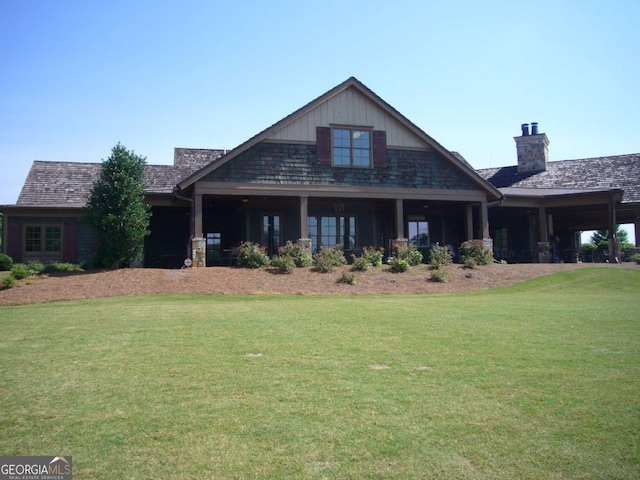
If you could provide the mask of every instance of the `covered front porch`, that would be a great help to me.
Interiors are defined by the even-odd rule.
[[[414,243],[428,259],[428,251],[433,244],[450,245],[455,252],[461,243],[470,238],[489,238],[488,206],[481,196],[466,191],[466,197],[453,201],[426,195],[421,196],[414,192],[405,192],[404,199],[387,192],[362,196],[362,192],[353,192],[343,188],[342,191],[316,191],[306,195],[295,195],[290,192],[266,192],[196,193],[193,198],[192,257],[196,266],[234,265],[235,250],[242,242],[249,241],[263,245],[270,256],[276,254],[279,247],[291,242],[305,244],[313,253],[324,247],[341,245],[347,258],[360,254],[364,247],[383,248],[389,252],[394,241],[403,240]]]
[[[618,189],[576,191],[555,189],[536,189],[506,188],[502,190],[505,196],[500,208],[492,208],[489,213],[490,233],[494,241],[494,255],[497,260],[504,260],[510,263],[547,262],[578,262],[586,260],[581,251],[580,232],[590,230],[608,230],[610,247],[606,257],[609,262],[619,262],[621,258],[619,241],[615,237],[616,225],[624,223],[635,223],[637,232],[640,218],[636,208],[630,208],[621,202],[623,191]],[[638,237],[636,233],[636,245]]]

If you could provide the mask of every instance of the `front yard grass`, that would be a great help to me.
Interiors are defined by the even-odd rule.
[[[459,478],[471,479],[632,478],[640,477],[640,272],[635,270],[581,269],[541,278],[506,289],[449,295],[310,297],[161,296],[108,299],[0,308],[0,452],[4,455],[73,455],[74,478]]]

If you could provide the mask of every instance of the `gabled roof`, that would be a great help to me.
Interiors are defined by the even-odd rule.
[[[460,156],[450,152],[380,97],[353,76],[345,81],[269,127],[218,159],[178,183],[179,189],[185,189],[208,174],[272,135],[338,94],[350,88],[354,88],[386,112],[397,121],[466,174],[479,185],[497,198],[501,196],[499,191],[489,184]]]
[[[527,195],[536,190],[540,193],[550,189],[567,190],[581,193],[620,189],[624,190],[622,203],[631,203],[640,202],[640,154],[633,154],[548,162],[546,171],[527,173],[518,173],[517,166],[482,169],[477,171],[481,176],[504,193]]]

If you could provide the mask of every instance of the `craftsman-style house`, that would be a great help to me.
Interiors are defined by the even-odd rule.
[[[147,165],[145,177],[146,200],[152,207],[151,234],[145,242],[145,266],[179,267],[187,257],[202,266],[229,264],[233,249],[243,241],[258,242],[273,253],[287,241],[300,242],[313,250],[336,245],[355,253],[366,246],[389,248],[392,243],[410,241],[426,252],[435,243],[457,247],[466,239],[478,238],[493,246],[497,256],[514,261],[550,261],[557,255],[555,237],[562,238],[563,253],[576,250],[576,232],[623,223],[640,223],[640,154],[567,162],[548,162],[548,138],[533,124],[531,134],[525,124],[517,141],[518,167],[475,171],[458,153],[450,152],[355,78],[350,78],[232,150],[175,149],[173,166]],[[90,259],[97,245],[92,230],[78,220],[100,168],[98,163],[34,162],[16,205],[0,206],[4,214],[3,249],[17,261],[40,260],[79,262]]]

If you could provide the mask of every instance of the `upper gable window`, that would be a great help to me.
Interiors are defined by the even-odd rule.
[[[340,128],[332,128],[333,152],[333,166],[371,167],[371,130]]]

